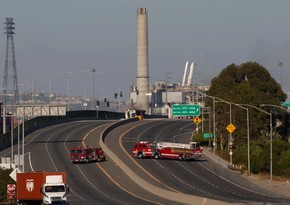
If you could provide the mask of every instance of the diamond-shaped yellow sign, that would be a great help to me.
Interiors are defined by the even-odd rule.
[[[193,119],[194,123],[199,124],[201,121],[202,120],[198,117],[196,117]]]
[[[236,128],[231,122],[226,128],[231,134]]]

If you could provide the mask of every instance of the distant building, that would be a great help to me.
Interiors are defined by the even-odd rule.
[[[182,86],[178,83],[167,83],[167,85],[165,81],[156,81],[154,84],[149,86],[149,91],[147,94],[149,102],[149,110],[148,114],[168,115],[168,111],[173,104],[200,104],[202,107],[204,102],[204,97],[203,93],[209,89],[209,86]],[[138,93],[137,88],[132,85],[130,95],[130,105],[131,109],[136,109],[135,105]]]

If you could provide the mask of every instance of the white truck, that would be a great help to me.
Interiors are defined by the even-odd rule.
[[[43,205],[41,204],[50,205],[52,204],[57,205],[64,205],[68,204],[67,201],[67,195],[69,191],[69,188],[66,183],[66,176],[65,172],[31,172],[29,173],[17,173],[16,178],[16,193],[17,201],[18,205],[31,205],[29,204],[38,205]]]

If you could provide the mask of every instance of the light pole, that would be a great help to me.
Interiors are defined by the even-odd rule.
[[[283,62],[279,62],[278,64],[280,67],[280,80],[281,90],[283,86],[282,84],[283,82],[282,83],[283,78],[282,80],[283,76],[282,71],[283,66]]]
[[[166,94],[165,95],[165,107],[166,113],[168,116],[168,80],[170,79],[171,81],[171,75],[172,73],[171,72],[167,72],[166,75],[166,89],[165,87],[166,91],[165,89]]]
[[[270,123],[269,121],[270,137],[270,180],[272,183],[273,174],[273,170],[272,155],[272,140],[273,134],[272,119],[272,114],[271,112],[269,113],[264,110],[252,105],[246,104],[238,104],[240,105],[247,106],[258,110],[268,115],[269,115],[269,119]]]
[[[287,109],[283,107],[277,105],[271,104],[261,104],[258,106],[265,107],[275,107],[283,110],[289,113],[290,111]]]
[[[213,102],[214,106],[214,111],[215,113],[215,103],[222,102],[228,104],[230,107],[230,118],[229,120],[231,125],[232,123],[232,114],[231,110],[232,111],[231,107],[232,103],[227,101],[222,100],[216,101],[215,98]],[[232,138],[232,134],[230,131],[230,137],[229,141],[230,153],[229,152],[230,158],[230,165],[232,165],[232,144],[233,146]],[[215,117],[216,117],[214,113],[214,141],[216,143],[215,131],[216,127],[215,125],[216,121]],[[215,147],[214,148],[215,150]],[[214,152],[215,154],[215,151]]]
[[[70,110],[70,94],[69,90],[70,86],[70,81],[69,83],[70,79],[70,74],[73,72],[68,72],[67,75],[68,73],[67,78],[67,108],[69,112]]]
[[[248,160],[248,174],[249,176],[251,172],[250,165],[251,167],[250,162],[250,140],[249,125],[249,109],[242,106],[240,105],[242,104],[234,104],[237,106],[241,108],[246,110],[247,116],[247,154],[248,158],[247,156]]]
[[[213,105],[214,113],[214,119],[213,117],[214,123],[214,138],[215,136],[215,103],[219,102],[223,102],[229,104],[230,106],[230,124],[232,124],[232,105],[234,105],[245,110],[246,110],[247,116],[247,144],[248,148],[247,149],[248,167],[248,174],[250,174],[250,141],[249,124],[249,115],[248,108],[246,108],[242,106],[244,104],[238,104],[230,102],[217,98],[220,101],[215,101],[215,98],[214,101]],[[230,143],[232,146],[232,134],[230,131]],[[230,163],[232,166],[232,153],[230,153]],[[214,140],[215,142],[215,137]]]

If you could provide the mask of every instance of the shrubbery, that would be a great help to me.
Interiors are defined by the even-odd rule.
[[[252,140],[250,143],[250,163],[251,173],[255,174],[265,172],[270,172],[270,141],[265,142],[260,140]],[[273,152],[272,150],[273,157],[272,161],[273,169],[273,174],[277,176],[285,176],[290,178],[290,144],[282,140],[273,140],[272,144]],[[248,164],[248,147],[247,143],[240,143],[238,146],[234,146],[233,151],[233,163],[242,166],[246,171]],[[209,140],[203,138],[202,134],[197,134],[193,136],[192,140],[200,142],[202,146],[208,146]],[[218,154],[226,160],[229,161],[229,156],[227,148],[223,150],[217,149],[216,152]],[[219,148],[219,146],[216,147]]]
[[[0,202],[7,201],[7,185],[10,184],[15,184],[16,182],[9,176],[10,174],[13,170],[11,169],[4,169],[0,168]]]

